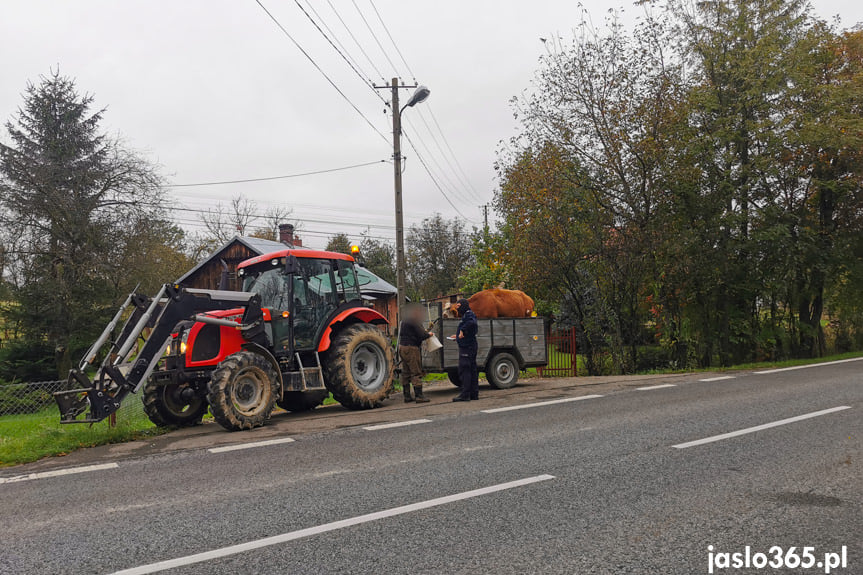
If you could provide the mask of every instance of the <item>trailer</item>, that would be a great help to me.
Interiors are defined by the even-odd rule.
[[[516,385],[520,372],[530,367],[544,367],[548,362],[544,319],[540,317],[478,319],[478,345],[477,362],[480,371],[485,373],[489,384],[496,389],[507,389]],[[442,318],[442,303],[427,304],[430,329],[444,346],[432,353],[422,350],[422,365],[425,372],[432,373],[446,373],[453,384],[459,386],[458,369],[458,346],[456,341],[447,337],[456,334],[460,319]]]

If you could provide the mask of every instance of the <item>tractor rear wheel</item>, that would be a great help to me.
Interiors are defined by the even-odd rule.
[[[390,343],[381,331],[372,325],[359,323],[351,325],[343,329],[332,341],[330,348],[326,353],[323,367],[326,385],[338,402],[350,409],[365,409],[377,407],[389,396],[393,389],[394,354]]]
[[[241,351],[231,355],[221,362],[212,374],[207,397],[214,419],[224,428],[232,431],[260,427],[268,420],[274,408],[279,391],[279,382],[278,375],[270,362],[260,354],[248,351]]]
[[[290,412],[304,412],[313,410],[323,402],[329,395],[329,391],[325,389],[323,390],[301,391],[285,391],[282,399],[277,400],[277,404],[283,409]]]
[[[175,426],[180,427],[198,425],[202,420],[203,416],[207,413],[208,405],[206,399],[199,390],[189,383],[158,385],[148,382],[144,388],[142,399],[144,410],[151,422],[160,427]]]

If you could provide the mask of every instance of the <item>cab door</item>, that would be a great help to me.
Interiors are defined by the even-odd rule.
[[[321,327],[338,305],[337,295],[334,290],[333,265],[331,260],[306,258],[297,258],[297,272],[293,275],[292,296],[292,318],[295,349],[299,351],[316,349],[316,339]]]

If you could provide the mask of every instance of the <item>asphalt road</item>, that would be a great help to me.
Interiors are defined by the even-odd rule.
[[[530,399],[513,393],[503,402],[484,389],[482,401],[447,406],[447,411],[419,408],[392,420],[413,423],[402,427],[367,429],[359,425],[289,435],[294,441],[213,453],[206,446],[96,461],[103,468],[67,475],[26,477],[6,469],[0,478],[0,573],[71,573],[154,572],[160,561],[180,559],[167,573],[581,573],[708,574],[709,545],[716,552],[767,552],[771,546],[813,548],[816,559],[846,547],[847,567],[831,572],[863,575],[863,361],[768,373],[742,373],[720,380],[701,374],[638,387],[560,387],[555,395]],[[723,569],[716,573],[823,573],[823,567],[807,569]],[[489,413],[481,411],[537,403],[534,407]]]

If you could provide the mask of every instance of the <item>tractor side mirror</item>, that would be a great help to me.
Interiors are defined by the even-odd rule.
[[[285,275],[296,274],[299,270],[299,265],[296,256],[292,255],[286,257],[284,272]]]

